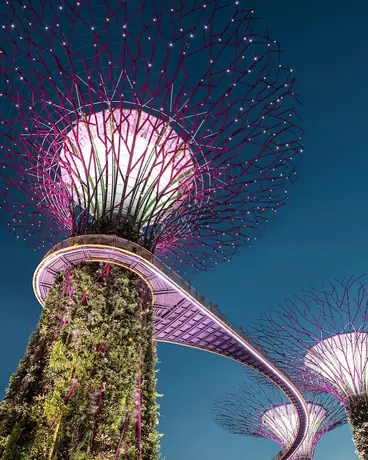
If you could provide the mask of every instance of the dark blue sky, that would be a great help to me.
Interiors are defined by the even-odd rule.
[[[235,322],[247,325],[261,313],[282,302],[283,298],[312,284],[334,277],[362,273],[367,270],[368,248],[366,235],[368,230],[367,200],[368,146],[365,109],[368,105],[367,77],[368,73],[368,37],[365,31],[368,17],[368,3],[363,0],[352,0],[348,3],[338,0],[256,0],[252,4],[263,21],[269,25],[271,35],[279,39],[285,52],[283,62],[297,70],[298,88],[304,102],[305,154],[298,162],[298,182],[290,192],[291,199],[250,249],[244,249],[231,263],[192,278],[193,285],[211,300],[219,305]],[[270,441],[229,435],[213,423],[210,414],[211,405],[217,396],[242,382],[244,373],[239,365],[213,355],[165,344],[159,346],[159,391],[165,395],[161,402],[161,431],[165,433],[162,443],[163,453],[168,460],[269,460],[279,449]],[[36,324],[40,309],[33,295],[31,284],[33,272],[42,255],[33,252],[7,232],[6,225],[0,227],[2,262],[0,281],[2,321],[0,325],[0,344],[3,354],[0,376],[0,387],[5,388],[9,377],[23,353],[29,334]],[[317,447],[315,460],[356,460],[348,428],[344,427],[325,435]]]

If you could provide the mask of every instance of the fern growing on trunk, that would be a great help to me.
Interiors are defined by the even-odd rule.
[[[92,263],[79,266],[60,276],[51,288],[36,330],[32,335],[25,355],[11,379],[4,399],[0,408],[0,453],[2,459],[63,459],[78,460],[101,459],[155,460],[159,458],[158,407],[156,400],[156,351],[153,335],[154,314],[147,286],[136,276],[127,270],[114,266]]]

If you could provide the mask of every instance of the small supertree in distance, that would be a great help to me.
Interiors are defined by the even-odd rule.
[[[224,429],[234,434],[270,439],[280,445],[283,451],[292,443],[298,428],[298,418],[294,406],[290,404],[278,389],[269,385],[259,379],[251,380],[242,385],[238,389],[219,398],[215,403],[213,409],[214,420]],[[323,435],[346,422],[346,414],[338,399],[327,393],[304,392],[304,396],[307,402],[309,414],[309,428],[303,442],[290,459],[295,460],[312,460],[314,453],[315,447]],[[280,458],[281,454],[275,457]]]
[[[37,250],[62,239],[62,247],[55,245],[36,271],[34,289],[44,308],[38,327],[12,380],[0,410],[0,455],[2,459],[153,459],[158,457],[158,448],[154,334],[157,314],[152,305],[153,297],[164,319],[170,302],[188,322],[188,330],[177,331],[175,341],[183,343],[193,336],[198,316],[188,317],[178,294],[160,291],[155,298],[149,288],[155,275],[159,286],[165,281],[156,273],[138,276],[145,266],[139,258],[129,265],[132,258],[124,243],[129,240],[132,250],[165,257],[182,268],[204,269],[231,258],[239,245],[247,245],[258,233],[258,228],[286,202],[288,190],[296,178],[292,159],[301,151],[293,70],[281,65],[279,43],[259,28],[253,11],[243,9],[239,2],[176,0],[61,0],[13,0],[3,7],[0,33],[1,167],[2,216],[12,211],[9,226],[19,238],[29,241]],[[115,255],[125,259],[117,265]],[[167,331],[174,330],[169,319]]]
[[[331,393],[337,397],[346,410],[351,427],[357,455],[362,460],[368,459],[368,306],[367,275],[347,277],[340,280],[335,280],[304,291],[293,299],[286,300],[285,305],[266,316],[255,326],[255,335],[274,358],[293,373],[297,372],[302,386],[309,389]]]

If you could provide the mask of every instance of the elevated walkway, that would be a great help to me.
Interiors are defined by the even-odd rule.
[[[290,458],[304,438],[308,424],[307,407],[301,394],[292,381],[246,336],[242,328],[233,327],[228,318],[214,305],[197,292],[193,287],[159,259],[143,247],[124,239],[107,235],[82,235],[62,241],[50,250],[35,271],[33,282],[33,288],[38,301],[43,305],[49,290],[58,274],[65,271],[82,262],[95,261],[119,265],[134,272],[146,281],[151,291],[156,315],[156,320],[154,336],[156,340],[190,347],[217,354],[236,361],[256,370],[269,379],[281,390],[296,407],[300,423],[297,435],[293,443],[280,459]]]

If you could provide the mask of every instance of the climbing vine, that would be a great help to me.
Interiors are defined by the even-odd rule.
[[[153,338],[154,314],[146,285],[132,273],[118,267],[94,263],[79,266],[60,276],[51,288],[37,328],[31,338],[25,355],[11,379],[5,398],[0,408],[0,453],[2,459],[22,459],[119,460],[155,460],[159,458],[158,410],[156,388],[156,350]]]

